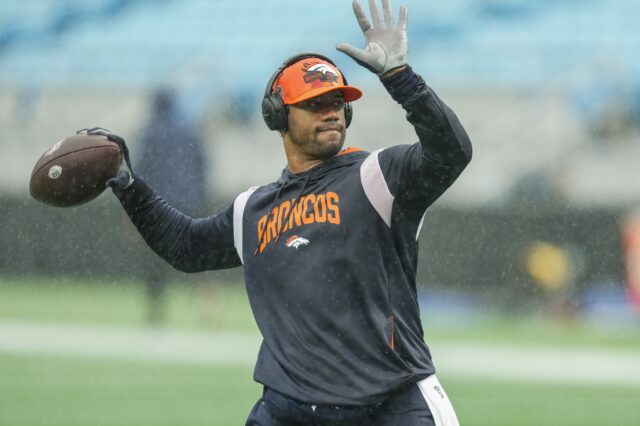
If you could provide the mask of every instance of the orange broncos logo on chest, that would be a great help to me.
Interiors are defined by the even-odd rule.
[[[320,194],[308,194],[297,199],[286,200],[281,203],[259,219],[257,229],[257,234],[261,241],[257,252],[261,253],[267,245],[276,239],[278,235],[283,233],[290,229],[314,223],[326,223],[336,225],[340,225],[339,195],[333,191]]]

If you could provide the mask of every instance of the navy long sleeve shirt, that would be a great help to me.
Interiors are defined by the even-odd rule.
[[[407,111],[407,119],[415,128],[419,141],[409,145],[397,145],[371,153],[352,148],[297,176],[285,169],[277,181],[245,191],[225,210],[209,218],[192,219],[168,205],[157,193],[139,178],[126,190],[115,192],[133,222],[152,249],[176,268],[188,272],[243,266],[247,292],[254,316],[263,338],[254,373],[255,380],[297,400],[314,404],[363,405],[381,402],[398,387],[423,379],[435,372],[429,349],[424,342],[416,291],[418,236],[425,211],[456,179],[471,159],[471,142],[456,116],[411,68],[381,80],[389,93]]]

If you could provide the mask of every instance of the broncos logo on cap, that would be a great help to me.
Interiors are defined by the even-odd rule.
[[[333,68],[329,65],[325,63],[318,63],[312,65],[305,69],[302,69],[307,72],[303,76],[305,83],[310,83],[314,81],[318,80],[322,82],[334,82],[338,81],[338,72]]]

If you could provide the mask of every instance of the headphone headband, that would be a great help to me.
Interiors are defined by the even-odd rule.
[[[332,60],[325,56],[321,54],[312,52],[307,52],[305,53],[301,53],[290,57],[283,62],[280,66],[273,74],[269,80],[265,89],[264,97],[274,94],[273,91],[273,86],[280,75],[286,68],[303,59],[310,58],[318,58],[330,63],[332,65],[337,68],[337,66]],[[347,83],[343,74],[342,78],[346,86]]]

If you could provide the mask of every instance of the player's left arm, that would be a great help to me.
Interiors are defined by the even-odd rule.
[[[388,92],[407,111],[407,120],[413,125],[419,140],[417,144],[394,146],[386,149],[379,154],[380,167],[385,173],[386,180],[395,193],[405,193],[413,189],[422,190],[427,196],[429,204],[450,186],[461,173],[470,161],[472,156],[472,146],[467,134],[455,113],[437,95],[411,67],[407,66],[403,70],[390,76],[382,76],[381,80]]]
[[[420,141],[416,144],[395,146],[378,153],[376,160],[383,173],[386,183],[394,197],[401,197],[415,205],[418,211],[422,212],[451,185],[470,161],[472,153],[470,140],[454,112],[441,100],[419,75],[415,73],[407,63],[408,44],[406,30],[408,12],[406,7],[401,7],[396,25],[389,0],[382,0],[383,16],[378,11],[375,0],[369,2],[372,21],[367,18],[358,1],[353,0],[353,9],[367,44],[363,50],[344,43],[337,44],[337,49],[349,55],[360,64],[378,75],[391,96],[407,111],[407,119],[414,127]]]

